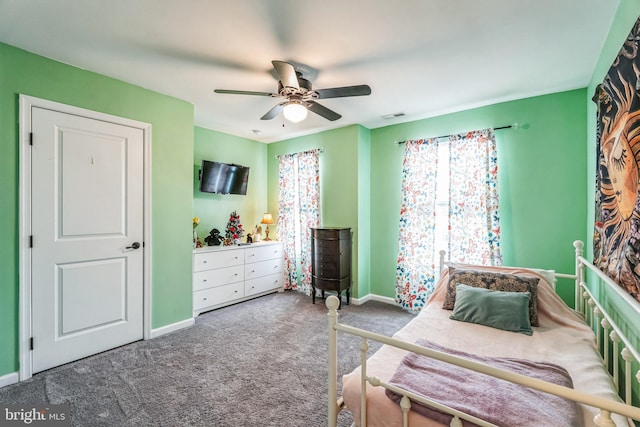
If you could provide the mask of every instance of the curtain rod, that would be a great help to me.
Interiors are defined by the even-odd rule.
[[[306,151],[309,151],[316,150],[320,153],[324,153],[325,149],[323,148],[314,148],[316,149],[312,149],[301,151],[303,152],[289,153],[284,153],[275,155],[274,158],[278,159],[279,156],[290,154],[297,154],[302,153]]]
[[[513,128],[516,129],[519,127],[518,123],[513,123],[515,124],[502,126],[494,128],[493,127],[494,132],[496,130],[500,130]],[[438,137],[428,138],[429,139],[435,139],[448,138],[453,135],[443,135]],[[399,145],[403,144],[407,142],[405,139],[404,141],[402,141],[398,142]]]

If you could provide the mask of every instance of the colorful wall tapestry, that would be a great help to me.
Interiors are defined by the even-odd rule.
[[[614,61],[602,84],[598,86],[593,99],[597,105],[597,152],[596,200],[594,237],[594,264],[619,284],[637,300],[640,301],[640,161],[640,57],[638,53],[640,36],[640,18],[639,18]]]

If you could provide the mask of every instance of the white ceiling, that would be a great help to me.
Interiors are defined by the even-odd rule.
[[[106,75],[194,103],[196,125],[264,142],[270,142],[357,123],[374,128],[499,102],[587,86],[617,8],[617,0],[202,0],[0,0],[0,41],[76,66]],[[284,123],[281,116],[266,122],[259,118],[278,102],[276,98],[212,93],[214,88],[277,92],[277,82],[270,63],[275,59],[306,65],[314,89],[364,84],[372,86],[371,96],[321,100],[320,103],[344,116],[333,123],[312,113],[300,124]],[[385,120],[380,116],[404,112],[404,117]]]

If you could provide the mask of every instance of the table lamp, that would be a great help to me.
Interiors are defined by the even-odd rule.
[[[266,224],[265,233],[266,236],[264,240],[266,241],[270,241],[269,234],[269,226],[270,224],[274,224],[274,220],[271,214],[269,213],[264,213],[263,217],[261,221],[261,224]]]

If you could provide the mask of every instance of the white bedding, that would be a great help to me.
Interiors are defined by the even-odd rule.
[[[413,343],[420,338],[451,348],[484,356],[511,357],[554,363],[567,369],[572,378],[576,390],[618,401],[620,400],[596,350],[594,334],[584,323],[555,293],[551,285],[541,276],[532,270],[505,268],[482,267],[494,271],[533,275],[541,279],[538,286],[538,308],[540,327],[534,327],[532,336],[499,330],[485,326],[449,320],[451,311],[442,309],[448,276],[446,271],[427,305],[416,317],[393,337]],[[399,406],[387,397],[383,388],[367,385],[367,427],[390,427],[402,425],[402,414]],[[388,381],[407,352],[385,345],[367,360],[367,374]],[[352,412],[354,420],[359,426],[360,416],[360,367],[344,377],[342,394],[347,409]],[[409,427],[442,426],[411,411]],[[582,405],[585,426],[595,426],[593,419],[598,412],[593,408]],[[615,417],[616,426],[629,426],[628,422],[623,417]],[[521,426],[527,426],[525,413]],[[566,427],[560,421],[558,426]]]

